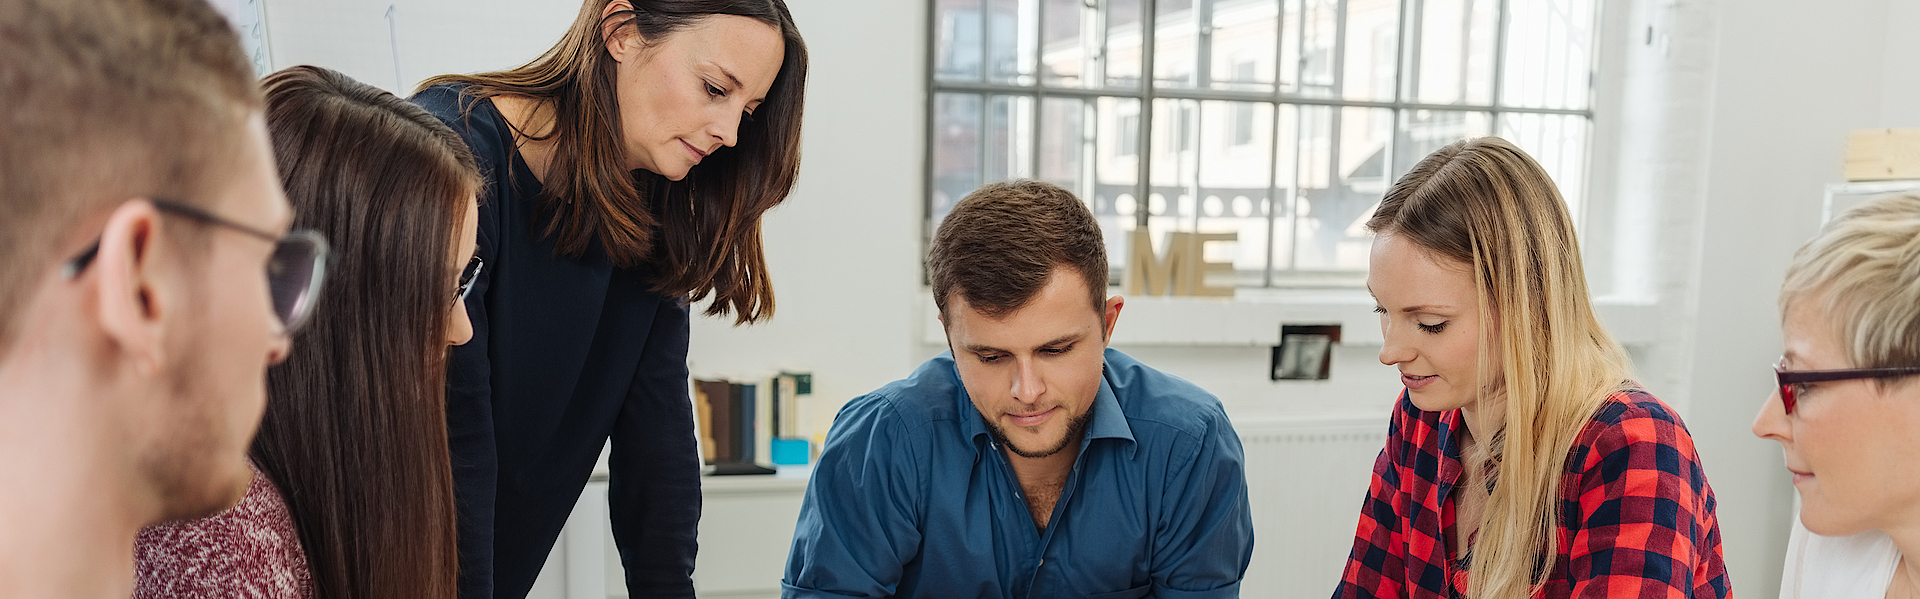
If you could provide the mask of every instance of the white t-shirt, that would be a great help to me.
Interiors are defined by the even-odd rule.
[[[1785,562],[1780,599],[1879,599],[1885,596],[1901,557],[1900,551],[1886,534],[1878,531],[1869,531],[1849,536],[1831,537],[1810,533],[1795,516]]]

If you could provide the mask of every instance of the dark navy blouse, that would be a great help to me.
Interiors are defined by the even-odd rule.
[[[478,254],[486,264],[466,303],[475,330],[471,342],[452,349],[448,372],[448,423],[459,517],[461,596],[465,599],[520,599],[530,590],[608,439],[612,440],[610,491],[612,522],[631,597],[693,597],[692,576],[701,503],[699,467],[688,388],[689,311],[681,299],[651,292],[646,269],[615,268],[597,245],[578,260],[557,255],[533,200],[542,188],[517,151],[510,129],[490,100],[477,100],[449,84],[426,89],[412,99],[458,132],[472,148],[486,182],[479,213]]]

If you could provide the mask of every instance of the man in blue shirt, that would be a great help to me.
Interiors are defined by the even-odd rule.
[[[1251,555],[1252,533],[1241,445],[1217,399],[1188,382],[1154,370],[1106,346],[1124,304],[1121,297],[1106,298],[1108,269],[1102,236],[1091,212],[1069,192],[1049,183],[1022,181],[984,186],[960,202],[936,231],[927,270],[951,349],[901,380],[847,403],[833,425],[803,505],[784,581],[784,597],[1092,598],[1097,599],[1235,597]]]

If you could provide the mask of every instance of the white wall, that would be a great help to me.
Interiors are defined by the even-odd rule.
[[[1744,596],[1775,596],[1793,498],[1777,445],[1751,436],[1749,425],[1772,385],[1767,368],[1780,353],[1776,300],[1782,275],[1793,251],[1817,231],[1823,184],[1839,180],[1846,132],[1859,127],[1920,126],[1920,98],[1915,92],[1920,61],[1912,36],[1920,30],[1920,7],[1910,0],[1724,0],[1714,5],[1717,44],[1712,75],[1711,119],[1699,237],[1696,298],[1679,312],[1693,323],[1688,419],[1718,497],[1729,569]]]
[[[362,81],[401,94],[409,93],[418,82],[433,75],[503,69],[526,63],[548,48],[566,29],[581,5],[577,0],[263,0],[271,60],[275,69],[307,63],[335,69]]]

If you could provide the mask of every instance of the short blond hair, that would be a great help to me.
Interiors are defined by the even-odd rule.
[[[1920,192],[1878,196],[1850,209],[1825,225],[1817,236],[1799,249],[1787,271],[1780,298],[1782,313],[1798,301],[1817,300],[1846,352],[1848,361],[1857,369],[1920,365]]]

